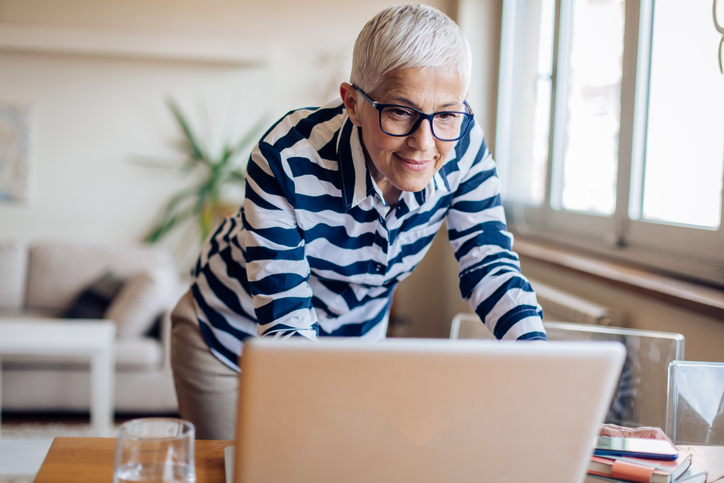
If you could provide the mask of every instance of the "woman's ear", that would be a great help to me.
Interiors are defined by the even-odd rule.
[[[356,91],[353,86],[345,82],[340,85],[340,94],[350,119],[355,125],[360,126],[361,124],[359,120],[359,114],[357,110],[358,105],[356,95]]]

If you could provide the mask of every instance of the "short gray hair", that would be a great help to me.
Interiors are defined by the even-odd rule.
[[[444,67],[458,70],[467,89],[469,84],[472,66],[472,58],[469,44],[457,24],[441,11],[427,5],[412,4],[388,7],[380,12],[366,24],[358,36],[354,48],[350,83],[370,93],[381,87],[385,80],[385,76],[395,71],[406,68],[433,68]]]

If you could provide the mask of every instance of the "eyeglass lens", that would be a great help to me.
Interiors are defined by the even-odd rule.
[[[403,136],[411,134],[416,127],[421,116],[418,112],[398,106],[387,106],[380,111],[380,123],[383,131],[392,135]],[[461,134],[467,126],[469,119],[464,113],[452,112],[442,112],[434,115],[431,121],[432,131],[433,136],[441,140],[455,140],[459,138]]]

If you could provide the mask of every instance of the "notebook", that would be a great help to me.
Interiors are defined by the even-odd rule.
[[[235,445],[228,454],[233,454],[233,483],[262,482],[444,482],[579,483],[584,480],[595,437],[605,417],[624,360],[625,348],[616,342],[553,342],[546,344],[470,340],[390,339],[380,342],[326,339],[320,342],[247,338],[242,359]]]

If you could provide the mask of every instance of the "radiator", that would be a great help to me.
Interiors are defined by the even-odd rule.
[[[537,299],[544,312],[544,320],[551,321],[572,322],[596,325],[611,326],[622,326],[623,318],[610,308],[598,304],[534,280],[529,280],[536,293]]]

